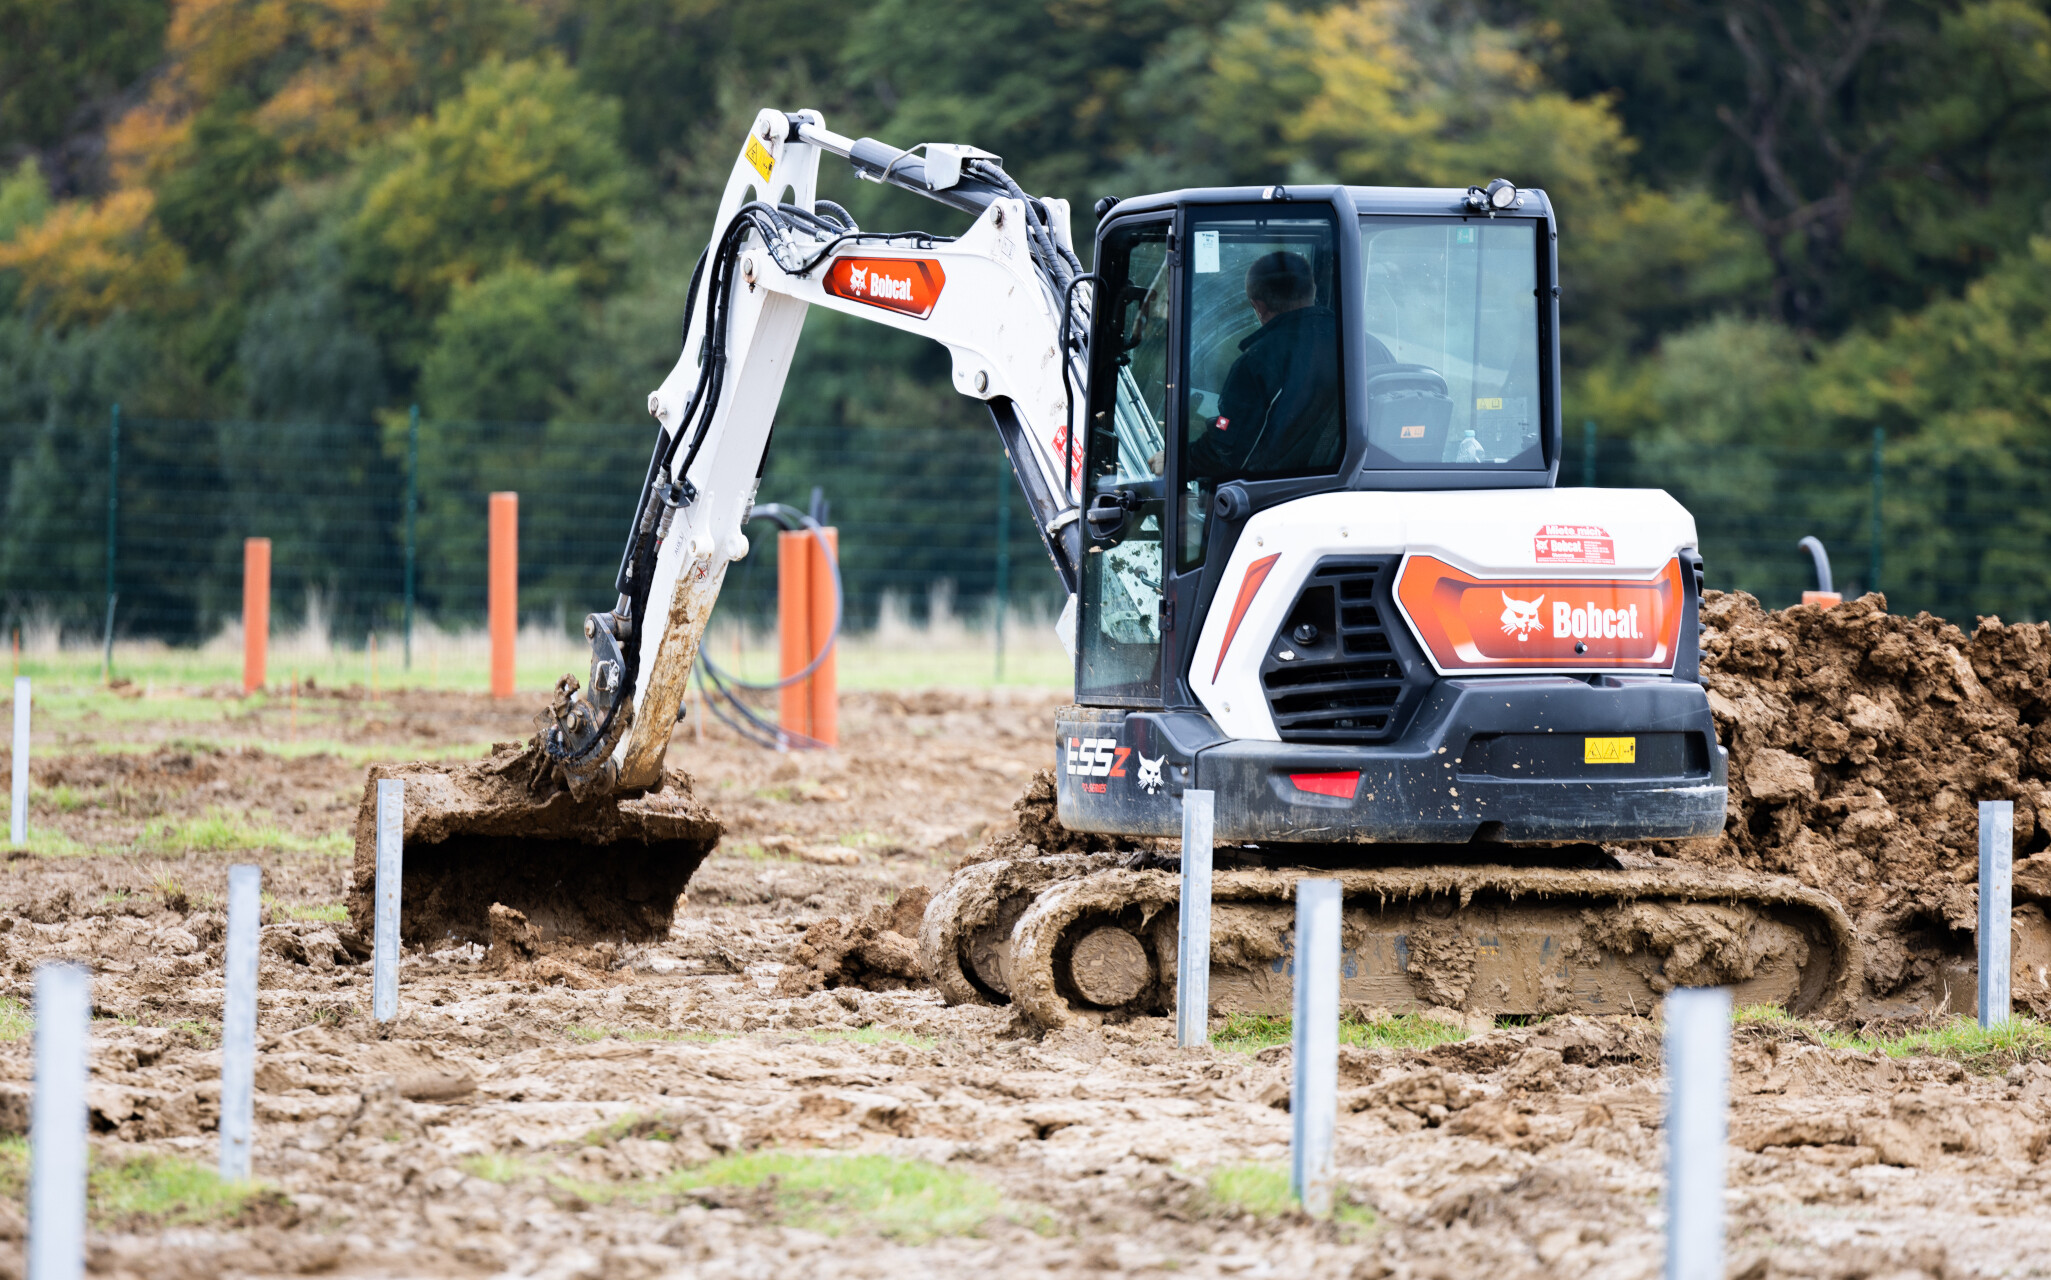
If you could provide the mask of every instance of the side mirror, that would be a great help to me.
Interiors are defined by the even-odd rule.
[[[1236,482],[1229,482],[1219,487],[1213,501],[1214,514],[1221,521],[1239,521],[1251,513],[1252,500],[1242,485]]]

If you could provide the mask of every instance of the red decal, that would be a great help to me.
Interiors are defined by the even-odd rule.
[[[1050,441],[1051,448],[1055,456],[1066,460],[1069,468],[1071,486],[1079,486],[1084,466],[1084,457],[1079,449],[1072,455],[1068,453],[1069,439],[1067,427],[1063,426],[1056,430]]]
[[[1232,611],[1229,617],[1227,630],[1220,648],[1213,676],[1214,684],[1238,628],[1255,595],[1279,557],[1277,552],[1254,562],[1249,566],[1243,579]]]
[[[1086,783],[1082,784],[1084,791],[1097,794],[1103,794],[1107,792],[1107,783]]]
[[[825,276],[823,288],[832,295],[923,319],[931,315],[946,281],[940,262],[927,259],[842,258],[835,261]]]
[[[1229,418],[1221,416],[1216,419],[1214,424],[1215,428],[1221,431],[1228,429],[1229,425]]]
[[[1123,777],[1127,775],[1123,765],[1133,749],[1118,746],[1115,750],[1115,762],[1109,772],[1108,776],[1117,777]]]
[[[1419,555],[1406,562],[1397,585],[1397,598],[1442,670],[1525,668],[1632,668],[1664,670],[1673,665],[1684,597],[1682,571],[1676,558],[1654,579],[1634,581],[1558,579],[1481,580],[1432,557]]]
[[[1305,792],[1352,800],[1356,795],[1360,778],[1359,771],[1291,774],[1292,785]]]
[[[1541,527],[1534,539],[1535,556],[1538,563],[1606,565],[1615,565],[1614,541],[1604,528],[1594,526],[1549,524]]]

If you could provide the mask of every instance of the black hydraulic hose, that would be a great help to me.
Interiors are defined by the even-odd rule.
[[[773,518],[788,528],[801,527],[809,531],[829,566],[834,598],[833,619],[825,641],[807,664],[797,672],[774,681],[762,682],[749,681],[717,670],[716,666],[701,650],[700,661],[712,667],[721,680],[742,688],[758,691],[777,691],[810,678],[829,656],[841,631],[843,616],[843,588],[837,558],[825,537],[822,526],[808,514],[782,503],[760,504],[750,510],[750,518]]]

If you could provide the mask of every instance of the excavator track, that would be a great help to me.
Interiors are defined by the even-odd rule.
[[[1287,1014],[1292,1000],[1294,885],[1306,875],[1339,879],[1344,891],[1341,999],[1346,1009],[1445,1010],[1491,1017],[1649,1012],[1674,985],[1728,985],[1739,1004],[1771,1003],[1806,1017],[1836,1017],[1851,1010],[1859,968],[1856,939],[1844,910],[1828,895],[1793,880],[1683,866],[1605,870],[1481,865],[1318,870],[1289,868],[1218,871],[1214,876],[1210,985],[1213,1014]],[[934,900],[920,941],[934,984],[951,1003],[1011,1003],[1043,1027],[1173,1011],[1180,883],[1175,872],[1131,868],[1122,855],[1086,854],[982,863],[957,874]]]

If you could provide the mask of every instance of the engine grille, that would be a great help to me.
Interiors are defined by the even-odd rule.
[[[1282,741],[1366,743],[1386,740],[1399,732],[1424,683],[1415,673],[1421,664],[1412,653],[1392,604],[1392,582],[1398,562],[1394,557],[1326,559],[1315,567],[1269,647],[1261,668],[1264,689]]]

